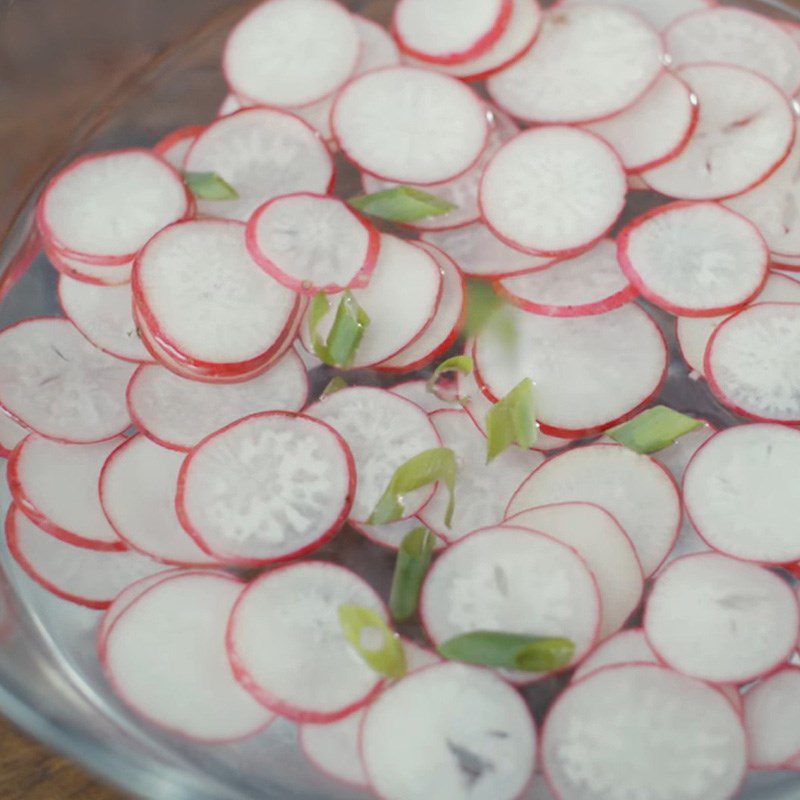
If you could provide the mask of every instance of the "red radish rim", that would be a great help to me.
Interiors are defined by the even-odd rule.
[[[160,139],[153,147],[154,152],[161,156],[173,146],[181,142],[186,139],[195,138],[203,132],[208,125],[196,124],[194,125],[187,125],[179,127]]]
[[[754,766],[750,764],[750,758],[748,758],[748,765],[750,770],[757,772],[763,772],[777,770],[786,770],[797,771],[800,767],[796,762],[800,756],[800,747],[792,756],[783,761],[779,764],[766,766],[762,765]],[[796,664],[789,663],[781,665],[780,668],[766,677],[773,677],[780,673],[785,671],[792,672],[800,672],[800,667]],[[742,701],[741,713],[743,721],[745,720],[745,705]],[[753,687],[742,696],[743,702],[748,693],[759,687]]]
[[[58,255],[48,244],[44,244],[43,249],[46,256],[51,264],[59,273],[63,274],[72,279],[96,286],[111,286],[122,285],[130,282],[130,277],[126,276],[124,280],[104,280],[100,278],[80,271],[74,267],[69,265],[61,259]],[[109,276],[113,276],[115,270],[121,270],[128,266],[127,261],[125,264],[117,265],[109,270]],[[87,265],[94,269],[98,265]],[[100,270],[106,267],[100,266]]]
[[[393,544],[374,538],[369,531],[370,526],[359,521],[348,519],[347,524],[354,529],[361,536],[362,536],[373,544],[385,550],[396,552],[399,550],[399,544]],[[442,538],[434,534],[437,541],[444,543]],[[416,519],[416,514],[415,516],[404,518],[408,520],[413,518]],[[419,526],[424,527],[423,523],[419,520]]]

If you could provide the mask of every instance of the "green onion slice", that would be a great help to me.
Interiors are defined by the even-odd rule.
[[[207,200],[221,200],[236,199],[239,195],[231,185],[215,172],[184,172],[183,176],[186,184],[197,198]]]
[[[429,217],[444,215],[456,209],[456,205],[439,197],[409,186],[398,186],[391,189],[354,197],[349,200],[349,204],[363,213],[393,222],[408,223]]]
[[[342,295],[333,324],[326,340],[318,333],[319,324],[331,309],[327,295],[319,293],[313,298],[309,311],[309,327],[313,347],[317,356],[328,365],[346,368],[351,365],[370,321],[369,317],[357,302],[350,291],[345,291]]]
[[[474,366],[473,360],[470,356],[461,355],[452,357],[439,364],[430,378],[427,383],[427,391],[435,395],[441,400],[445,402],[457,402],[458,398],[453,396],[453,391],[447,387],[442,387],[439,382],[440,378],[455,372],[459,372],[465,375],[469,375],[473,372]]]
[[[491,631],[476,631],[454,637],[441,644],[437,651],[446,659],[484,666],[534,672],[545,672],[561,668],[568,665],[574,654],[574,643],[568,639],[557,637],[543,637]]]
[[[404,537],[398,551],[390,594],[390,608],[393,618],[398,622],[404,621],[413,616],[417,609],[421,585],[430,564],[435,545],[435,537],[426,527],[418,527]]]
[[[685,415],[665,406],[656,406],[641,413],[634,418],[609,430],[608,435],[611,439],[640,454],[647,454],[659,451],[675,443],[678,438],[702,426],[704,422]]]
[[[405,656],[399,636],[389,627],[381,615],[373,609],[353,604],[340,605],[338,611],[340,624],[345,637],[359,655],[373,670],[389,678],[401,678],[406,672],[406,663]]]
[[[347,382],[340,376],[336,376],[330,380],[330,381],[321,393],[321,397],[325,397],[338,391],[345,388],[349,388]]]
[[[490,409],[485,418],[487,433],[487,463],[491,461],[511,445],[516,444],[523,448],[530,448],[536,443],[538,436],[535,412],[533,382],[527,377]]]

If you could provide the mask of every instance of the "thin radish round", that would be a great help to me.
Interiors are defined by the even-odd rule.
[[[179,170],[183,169],[185,158],[192,144],[204,129],[205,125],[188,125],[179,128],[164,137],[153,147],[154,151],[175,168]]]
[[[572,681],[576,682],[605,667],[629,664],[660,664],[658,658],[648,643],[642,629],[637,628],[620,631],[604,641],[586,658],[573,674]]]
[[[237,112],[244,108],[253,107],[251,104],[243,100],[233,93],[229,93],[224,98],[217,110],[217,118],[228,116]]]
[[[269,0],[258,5],[234,29],[228,38],[223,56],[223,72],[233,92],[256,103],[267,106],[300,106],[312,103],[335,91],[352,75],[357,63],[360,49],[359,34],[352,17],[344,6],[332,0]]]
[[[350,525],[357,531],[373,543],[391,550],[398,550],[405,536],[416,529],[423,526],[423,522],[417,517],[411,517],[397,521],[376,525],[371,525],[350,520]],[[436,535],[434,548],[438,550],[447,545],[445,540]]]
[[[745,309],[718,326],[705,351],[704,373],[714,394],[724,404],[738,413],[757,420],[793,423],[800,423],[800,303],[760,303]]]
[[[105,515],[118,535],[129,547],[164,563],[190,566],[214,564],[218,562],[202,550],[181,525],[175,509],[178,476],[185,454],[161,447],[140,434],[130,438],[113,451],[104,464],[99,480],[100,498]]]
[[[513,800],[520,795],[532,777],[536,759],[537,739],[534,723],[524,702],[512,688],[483,669],[451,663],[426,668],[406,677],[385,691],[367,710],[361,733],[361,752],[365,768],[373,789],[382,800],[427,800],[431,798],[446,798],[454,800]]]
[[[789,658],[796,644],[800,614],[796,597],[790,586],[779,576],[757,565],[744,563],[715,553],[702,553],[677,559],[659,576],[648,599],[643,626],[649,643],[661,660],[672,668],[691,676],[717,683],[745,683],[772,671]]]
[[[661,333],[647,313],[633,303],[609,312],[585,317],[551,318],[514,309],[507,312],[516,329],[518,346],[510,349],[490,324],[477,336],[474,348],[478,382],[490,399],[501,399],[527,376],[536,384],[537,418],[543,430],[554,435],[572,437],[602,430],[634,413],[658,393],[667,365],[667,350]]]
[[[727,429],[717,434],[698,450],[686,469],[683,486],[685,507],[697,531],[712,548],[732,557],[763,563],[780,564],[800,560],[800,494],[797,490],[796,474],[800,466],[800,431],[776,424],[750,424]]]
[[[747,691],[744,697],[744,720],[748,738],[750,767],[756,769],[780,769],[786,767],[800,755],[800,725],[796,711],[800,695],[800,667],[786,666]]]
[[[717,0],[560,0],[559,4],[568,7],[589,2],[600,5],[608,4],[623,7],[641,16],[657,29],[662,30],[675,20],[691,12],[715,7]]]
[[[286,412],[267,412],[249,416],[211,435],[194,447],[180,469],[176,505],[180,521],[205,551],[221,560],[246,565],[260,565],[299,556],[315,549],[336,534],[349,513],[354,491],[355,471],[352,457],[342,437],[327,424],[303,415]]]
[[[698,124],[687,145],[676,157],[658,167],[643,172],[643,178],[652,189],[668,196],[694,200],[728,198],[746,191],[764,181],[786,158],[795,136],[795,118],[788,100],[774,84],[753,72],[732,65],[703,64],[683,66],[676,74],[687,82],[699,99],[700,109]]]
[[[303,294],[329,293],[366,286],[377,263],[380,241],[378,231],[340,199],[308,193],[299,193],[272,199],[255,211],[247,226],[247,247],[254,260],[270,275],[283,285]]]
[[[38,318],[21,322],[0,332],[0,404],[12,418],[44,436],[69,442],[86,443],[109,439],[121,433],[131,424],[124,400],[125,387],[136,365],[118,360],[92,346],[69,321],[52,318]]]
[[[514,116],[530,122],[570,123],[596,120],[618,113],[632,104],[651,86],[662,70],[663,47],[657,32],[635,15],[621,8],[585,5],[579,7],[551,9],[546,16],[537,43],[523,57],[488,82],[489,93],[496,103]]]
[[[430,569],[424,583],[420,600],[420,614],[428,636],[438,645],[458,635],[478,630],[499,631],[546,637],[566,637],[574,643],[575,649],[571,664],[579,663],[594,645],[599,631],[601,604],[596,582],[585,563],[572,548],[548,536],[519,527],[495,527],[479,530],[446,549]],[[502,674],[516,681],[524,682],[542,678],[549,673],[502,670]]]
[[[388,391],[370,387],[349,387],[329,395],[307,409],[307,413],[333,427],[344,439],[353,455],[357,475],[355,496],[350,516],[358,522],[366,522],[397,469],[410,459],[422,452],[442,446],[440,440],[426,413],[413,403]],[[405,516],[414,516],[432,496],[433,487],[425,487],[403,496]]]
[[[86,263],[57,250],[45,240],[44,249],[49,261],[58,272],[75,280],[98,286],[118,286],[130,283],[133,264],[132,260],[118,265],[94,265]]]
[[[259,733],[275,716],[260,705],[237,683],[227,658],[225,636],[230,613],[244,588],[244,583],[232,576],[192,572],[168,577],[147,589],[122,611],[107,633],[103,655],[103,664],[112,687],[123,702],[148,721],[171,732],[199,742],[218,743],[233,742]]]
[[[583,130],[562,126],[551,126],[525,131],[503,146],[490,161],[482,178],[479,195],[481,210],[485,221],[494,234],[513,247],[540,255],[551,256],[573,253],[599,240],[617,219],[623,208],[627,189],[624,170],[615,152],[600,138]]]
[[[758,229],[745,218],[716,203],[706,202],[696,203],[683,201],[659,207],[635,219],[618,237],[619,261],[623,271],[646,299],[673,314],[687,316],[712,316],[737,310],[753,298],[762,288],[767,277],[769,264],[769,251]]]
[[[126,546],[105,517],[98,492],[98,482],[103,465],[108,457],[124,440],[119,438],[96,444],[63,444],[31,434],[13,452],[8,465],[8,482],[17,507],[43,530],[72,545],[100,550],[125,550]]]
[[[307,562],[285,566],[265,574],[250,584],[233,610],[228,629],[228,652],[238,680],[263,704],[277,713],[299,722],[333,722],[346,716],[366,704],[381,690],[383,678],[364,662],[346,639],[340,624],[338,610],[341,605],[352,604],[366,607],[386,618],[387,613],[379,596],[359,577],[343,567],[324,562]]]
[[[702,426],[695,429],[677,439],[673,444],[653,454],[653,458],[668,470],[680,485],[687,466],[699,448],[715,434],[717,430],[710,424],[705,421]]]
[[[681,506],[677,486],[665,468],[648,456],[638,454],[619,445],[598,444],[574,449],[559,455],[539,467],[520,488],[509,504],[506,516],[512,516],[521,511],[546,504],[569,502],[587,502],[596,504],[614,516],[633,543],[646,577],[651,575],[668,554],[676,539],[681,517]]]
[[[349,159],[363,170],[381,178],[427,185],[450,180],[467,171],[476,163],[487,143],[489,125],[482,103],[470,89],[452,78],[416,68],[402,66],[376,70],[353,80],[339,95],[332,111],[332,126],[337,142]]]
[[[546,269],[500,280],[496,287],[499,292],[513,303],[532,313],[558,317],[584,316],[606,312],[622,306],[636,297],[637,291],[622,271],[618,263],[616,245],[611,239],[604,239],[588,251],[580,255],[558,262]]]
[[[746,774],[746,739],[740,718],[722,693],[705,684],[656,665],[634,664],[610,667],[600,670],[565,690],[552,707],[543,727],[541,747],[545,776],[559,800],[625,800],[636,797],[652,800],[728,800],[736,794]]]
[[[417,405],[428,413],[440,410],[452,410],[455,406],[452,404],[440,399],[436,394],[428,390],[428,383],[424,380],[420,379],[409,381],[390,387],[391,392],[412,402]]]
[[[247,220],[255,209],[266,201],[281,195],[298,192],[327,193],[334,182],[334,165],[329,151],[318,135],[307,123],[293,115],[276,109],[247,108],[218,120],[207,127],[194,143],[186,156],[185,170],[195,172],[215,171],[237,191],[238,198],[223,200],[198,200],[198,211],[211,216]],[[317,0],[326,4],[331,0]]]
[[[7,414],[0,410],[0,453],[2,453],[2,457],[7,457],[16,446],[30,433],[30,429],[25,426],[21,425]]]
[[[600,506],[583,503],[563,503],[528,509],[506,520],[504,524],[528,528],[545,534],[574,549],[584,560],[597,581],[602,611],[599,637],[602,639],[619,630],[637,607],[642,597],[643,589],[642,569],[632,542],[616,520]]]

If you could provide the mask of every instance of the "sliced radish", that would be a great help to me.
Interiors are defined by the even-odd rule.
[[[605,667],[629,664],[660,664],[658,658],[648,643],[642,629],[637,628],[620,631],[602,642],[582,663],[573,675],[572,681],[576,682]]]
[[[722,693],[705,684],[656,665],[636,664],[608,667],[565,689],[551,709],[542,732],[543,768],[548,781],[559,800],[622,800],[638,797],[654,800],[727,800],[736,794],[746,774],[746,739],[740,718]]]
[[[380,240],[377,230],[340,199],[306,193],[299,193],[275,198],[259,208],[249,220],[247,228],[247,246],[252,257],[265,271],[283,285],[303,294],[314,294],[320,291],[331,293],[350,287],[355,288],[366,286],[377,262]]]
[[[132,582],[165,569],[163,565],[132,551],[107,552],[71,545],[47,533],[37,526],[12,504],[6,518],[6,533],[9,550],[17,563],[34,581],[53,594],[69,602],[95,609],[105,609],[119,593]]]
[[[77,443],[99,441],[117,436],[131,424],[124,400],[125,387],[136,365],[118,360],[92,346],[69,321],[52,318],[39,318],[24,321],[6,329],[0,335],[0,405],[18,422],[47,437]]]
[[[418,517],[410,517],[398,521],[376,525],[350,521],[351,526],[373,543],[391,550],[398,550],[406,534],[424,525]],[[446,545],[446,541],[436,535],[434,549],[440,549]]]
[[[307,413],[332,426],[344,439],[353,455],[357,476],[355,496],[350,516],[359,523],[367,521],[396,470],[411,458],[422,452],[442,446],[440,440],[426,413],[413,403],[388,391],[370,387],[350,387],[325,397],[307,409]],[[405,516],[414,516],[432,496],[433,487],[425,487],[408,494],[403,497]]]
[[[43,530],[72,545],[101,550],[125,550],[126,546],[105,518],[98,491],[98,483],[102,467],[108,457],[124,440],[119,438],[96,444],[62,444],[31,434],[13,452],[8,465],[8,482],[17,507]]]
[[[181,467],[176,505],[181,523],[206,552],[223,561],[252,565],[265,564],[308,553],[335,535],[348,515],[354,491],[355,471],[352,457],[341,436],[328,425],[306,416],[284,412],[268,412],[253,415],[226,427],[204,440],[192,450]]]
[[[710,424],[706,422],[701,426],[682,436],[669,446],[664,449],[654,453],[652,457],[668,470],[676,481],[680,484],[683,478],[686,468],[697,451],[704,444],[716,433],[716,429]]]
[[[132,260],[118,265],[91,265],[56,250],[46,242],[44,249],[51,264],[58,272],[77,281],[99,286],[119,286],[130,282],[133,265]]]
[[[244,101],[232,93],[227,94],[218,108],[216,115],[218,118],[228,116],[245,108],[252,107],[252,105]]]
[[[613,517],[600,506],[583,503],[563,503],[526,510],[508,519],[504,524],[528,528],[545,534],[574,549],[584,560],[597,581],[602,611],[599,637],[604,638],[620,629],[639,604],[643,591],[642,569],[631,540]]]
[[[144,149],[132,149],[127,151],[96,153],[78,159],[55,177],[44,191],[39,204],[38,221],[41,230],[60,250],[89,264],[120,264],[130,260],[153,234],[165,226],[186,217],[191,207],[188,191],[176,170],[152,152]]]
[[[712,548],[732,557],[764,563],[780,564],[800,560],[800,494],[797,490],[796,474],[800,464],[800,432],[782,425],[752,424],[730,428],[717,434],[698,450],[686,470],[684,478],[684,500],[687,511],[701,536]]]
[[[662,661],[680,672],[717,683],[745,683],[770,672],[788,659],[795,647],[800,616],[796,597],[790,586],[779,576],[757,565],[744,563],[715,553],[702,553],[677,559],[658,578],[648,600],[643,626],[649,643]]]
[[[438,645],[458,635],[477,630],[500,631],[549,637],[566,637],[574,643],[575,649],[571,664],[579,663],[596,641],[600,625],[601,603],[596,583],[585,563],[572,548],[548,536],[518,527],[494,527],[476,532],[447,548],[430,569],[424,583],[420,600],[420,612],[427,634]],[[548,673],[503,670],[504,675],[521,682],[539,679]]]
[[[355,70],[360,50],[359,34],[352,17],[344,6],[330,0],[270,0],[257,6],[237,25],[228,38],[223,56],[223,70],[231,90],[240,96],[265,106],[302,106],[319,100],[339,88]]]
[[[685,64],[703,62],[729,63],[753,70],[774,82],[786,95],[791,96],[800,88],[800,46],[776,21],[744,9],[718,7],[686,15],[675,21],[664,33],[666,46],[673,64],[679,66]]]
[[[632,104],[650,87],[662,70],[663,47],[657,32],[635,15],[621,8],[590,5],[553,9],[546,16],[536,45],[511,66],[489,80],[488,89],[495,102],[514,116],[532,122],[569,123],[596,120],[618,113]]]
[[[300,411],[305,404],[308,392],[308,381],[305,368],[295,351],[291,350],[266,371],[256,377],[241,383],[221,384],[201,383],[184,379],[158,365],[144,365],[136,371],[128,387],[128,401],[132,417],[146,435],[166,448],[188,450],[208,435],[239,419],[258,412],[279,410]]]
[[[425,525],[448,542],[457,541],[475,530],[498,523],[502,520],[506,506],[520,484],[544,459],[540,453],[515,447],[509,447],[488,464],[486,439],[463,410],[437,411],[431,415],[431,420],[445,447],[451,448],[456,454],[458,469],[455,510],[450,527],[445,522],[449,496],[445,486],[440,484],[430,501],[419,513],[419,517]]]
[[[515,800],[530,781],[535,766],[537,743],[536,730],[528,708],[518,694],[501,680],[482,669],[451,663],[426,668],[406,677],[385,691],[367,710],[361,733],[361,750],[364,766],[373,789],[384,800],[426,800],[430,798],[491,798],[495,800]]]
[[[644,95],[630,107],[616,115],[605,120],[587,124],[586,128],[608,141],[615,149],[629,173],[654,167],[676,156],[686,145],[697,124],[699,116],[699,102],[686,83],[670,72],[664,72]]]
[[[239,195],[235,200],[198,200],[198,211],[211,216],[247,220],[254,210],[268,200],[286,194],[297,192],[327,193],[333,184],[334,170],[332,158],[325,144],[309,125],[295,116],[275,109],[249,108],[219,119],[207,127],[192,146],[185,159],[185,170],[195,172],[213,171],[225,179]],[[309,0],[328,4],[331,0]]]
[[[610,4],[623,7],[641,16],[657,29],[662,30],[675,20],[691,12],[710,8],[716,6],[716,0],[560,0],[560,5],[568,7],[589,2],[600,5]]]
[[[687,316],[712,316],[736,310],[753,298],[761,290],[768,274],[769,252],[763,238],[757,228],[745,218],[716,203],[679,202],[657,208],[635,219],[618,237],[619,262],[624,272],[646,299],[673,314]]]
[[[30,429],[20,424],[1,410],[0,411],[0,453],[2,453],[2,457],[7,457],[16,446],[30,433]]]
[[[609,312],[585,317],[551,318],[514,309],[507,312],[516,326],[518,347],[508,348],[504,338],[496,333],[490,325],[477,336],[474,349],[478,380],[487,396],[496,400],[506,396],[523,378],[530,377],[536,385],[537,418],[544,432],[560,436],[577,436],[601,430],[629,416],[658,393],[667,365],[667,350],[661,333],[646,312],[633,303]]]
[[[95,346],[118,358],[135,362],[152,361],[151,357],[139,338],[132,312],[132,292],[129,284],[118,286],[98,286],[75,280],[62,274],[58,283],[58,296],[65,313],[82,334]]]
[[[487,143],[489,127],[483,105],[472,91],[454,79],[412,67],[391,67],[370,72],[352,81],[339,95],[332,111],[332,125],[337,142],[347,156],[364,171],[385,179],[422,184],[432,184],[450,180],[465,172],[476,163]]]
[[[800,693],[800,668],[788,665],[747,691],[744,698],[744,720],[748,738],[750,767],[756,769],[778,769],[785,768],[800,755],[800,724],[796,711]]]
[[[498,291],[513,303],[532,313],[558,317],[583,316],[606,312],[619,307],[635,298],[637,291],[620,268],[617,258],[617,247],[611,239],[604,239],[588,251],[575,257],[558,262],[547,269],[500,280],[497,285]]]
[[[299,722],[332,722],[345,717],[370,701],[380,689],[383,682],[382,676],[366,664],[348,642],[340,625],[338,610],[344,604],[360,605],[375,611],[386,619],[387,613],[379,596],[362,579],[343,567],[324,562],[307,562],[285,566],[265,574],[250,584],[233,610],[228,630],[228,651],[238,680],[263,704],[277,713]]]
[[[204,129],[205,125],[188,125],[179,128],[162,138],[154,147],[154,151],[175,168],[179,170],[183,168],[186,155],[197,137]]]
[[[712,390],[720,401],[738,413],[759,420],[792,423],[800,423],[800,307],[800,303],[760,303],[746,309],[731,317],[719,326],[710,340],[705,355],[704,372]]]
[[[122,611],[107,633],[104,650],[104,666],[113,688],[123,702],[152,723],[173,733],[201,742],[220,743],[236,741],[259,733],[275,716],[260,705],[237,683],[227,658],[225,636],[229,616],[245,584],[232,576],[192,572],[168,577],[147,589]]]
[[[454,408],[453,404],[443,401],[435,394],[428,390],[428,386],[427,381],[421,379],[409,381],[390,387],[390,391],[414,403],[419,406],[428,413],[440,410],[451,410]]]
[[[574,253],[598,241],[617,219],[624,205],[627,188],[624,171],[617,155],[602,139],[583,130],[562,126],[553,126],[529,130],[512,139],[497,152],[487,166],[481,183],[479,198],[484,220],[494,233],[512,247],[546,256]]]
[[[678,76],[687,82],[699,99],[700,109],[698,124],[687,145],[676,157],[658,167],[643,172],[643,178],[652,189],[672,197],[701,200],[726,198],[742,193],[764,181],[786,158],[795,135],[795,118],[788,100],[774,84],[753,72],[732,65],[702,64],[685,66],[677,71]]]
[[[641,563],[645,576],[651,575],[668,554],[676,539],[681,517],[681,506],[677,487],[666,469],[651,458],[618,445],[599,444],[574,449],[553,458],[538,468],[520,488],[509,504],[507,517],[527,509],[553,503],[576,502],[594,503],[611,513],[631,539]]]

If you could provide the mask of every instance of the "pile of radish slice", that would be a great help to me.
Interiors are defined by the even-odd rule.
[[[199,743],[228,743],[259,735],[279,716],[296,724],[299,747],[324,776],[387,800],[729,800],[751,770],[800,770],[799,608],[793,575],[800,575],[800,285],[800,139],[795,96],[800,90],[800,27],[707,0],[564,0],[543,10],[536,0],[397,0],[388,30],[331,0],[265,0],[232,29],[221,58],[229,91],[215,120],[175,130],[152,147],[88,154],[54,175],[40,197],[36,222],[65,316],[27,319],[0,332],[0,442],[13,501],[6,518],[7,547],[22,572],[62,600],[98,610],[97,654],[114,694],[148,724]],[[337,562],[334,536],[360,542],[362,566],[393,552],[421,525],[436,537],[435,554],[418,591],[418,624],[393,620],[384,586]],[[476,631],[568,639],[572,655],[556,668],[490,668],[446,659],[446,642]],[[715,411],[675,441],[637,451],[617,431],[659,399],[666,383],[691,385]],[[384,675],[351,643],[338,612],[355,605],[399,634],[406,674]],[[496,412],[519,386],[532,386],[536,436],[486,458]],[[442,476],[401,491],[401,513],[385,523],[375,515],[405,464],[436,449],[453,454],[454,487]],[[398,194],[439,208],[410,218],[375,212],[369,201]],[[359,175],[366,196],[354,200],[334,191],[341,169]],[[348,313],[355,319],[347,358],[334,357]],[[433,368],[457,354],[455,379],[442,383]],[[493,298],[487,321],[473,323],[480,296]]]

